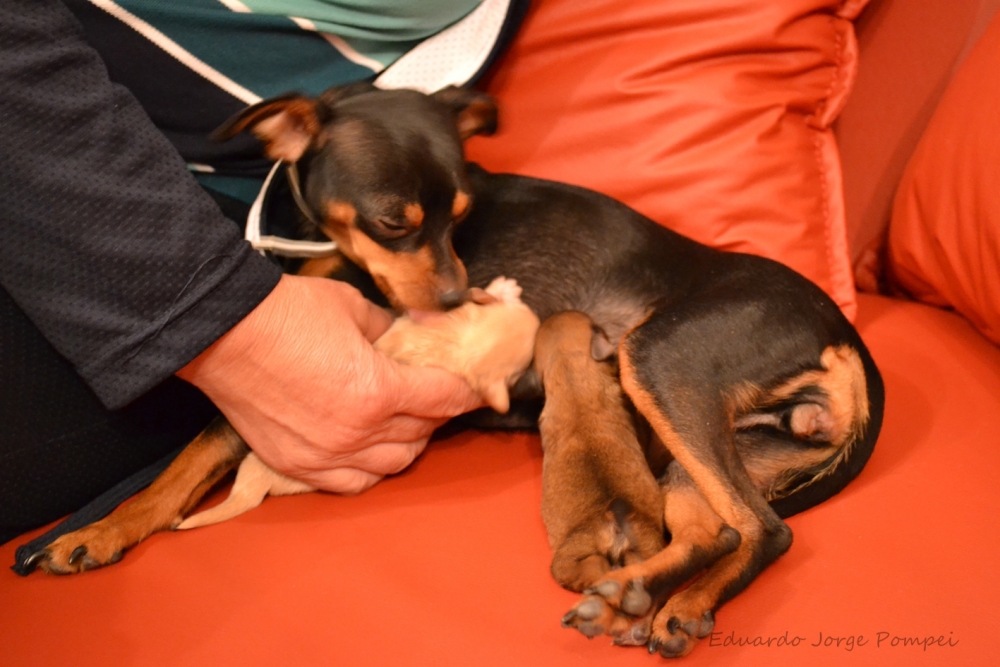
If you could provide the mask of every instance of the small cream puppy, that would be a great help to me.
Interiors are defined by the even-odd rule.
[[[505,413],[509,410],[509,388],[531,364],[536,333],[539,327],[539,318],[520,300],[521,290],[516,281],[498,277],[484,290],[472,288],[472,300],[448,312],[411,311],[397,320],[374,344],[375,348],[397,361],[411,365],[440,367],[462,376],[496,412]],[[240,465],[230,495],[219,505],[185,519],[176,529],[184,530],[225,521],[258,506],[267,495],[287,495],[314,491],[313,487],[275,472],[251,452]]]

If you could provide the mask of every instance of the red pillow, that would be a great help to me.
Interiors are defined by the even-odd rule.
[[[841,109],[854,78],[857,49],[851,20],[866,2],[835,0],[632,0],[543,0],[535,3],[514,43],[486,87],[500,102],[500,133],[469,142],[469,156],[493,171],[507,171],[579,184],[620,199],[657,221],[695,239],[720,248],[756,253],[782,261],[818,283],[853,318],[856,296],[847,248],[839,158],[830,125]]]
[[[999,14],[955,75],[913,155],[897,191],[889,229],[887,273],[893,285],[930,304],[951,307],[967,317],[988,339],[1000,345],[1000,76],[1000,18]]]

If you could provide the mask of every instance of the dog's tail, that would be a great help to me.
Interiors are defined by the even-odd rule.
[[[749,473],[779,516],[786,518],[814,506],[838,493],[861,472],[871,455],[881,428],[884,406],[884,387],[881,376],[867,349],[860,341],[855,344],[834,349],[824,359],[828,372],[821,383],[799,387],[794,398],[802,401],[787,409],[784,416],[785,428],[762,427],[749,419],[748,427],[735,432],[736,445]],[[806,438],[799,429],[805,429],[809,434]]]

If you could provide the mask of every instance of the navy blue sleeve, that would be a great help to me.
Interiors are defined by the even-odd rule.
[[[57,0],[4,0],[0,10],[0,283],[53,345],[76,369],[109,409],[129,403],[186,364],[238,322],[270,292],[280,277],[279,269],[253,251],[186,170],[184,162],[127,90],[111,82],[99,56],[84,40],[79,24]]]

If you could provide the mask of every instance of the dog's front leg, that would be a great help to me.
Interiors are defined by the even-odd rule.
[[[150,486],[102,520],[61,537],[30,559],[36,566],[49,573],[58,574],[76,573],[118,562],[126,549],[134,546],[153,533],[176,527],[216,481],[240,462],[250,450],[224,417],[218,417],[192,442]]]

